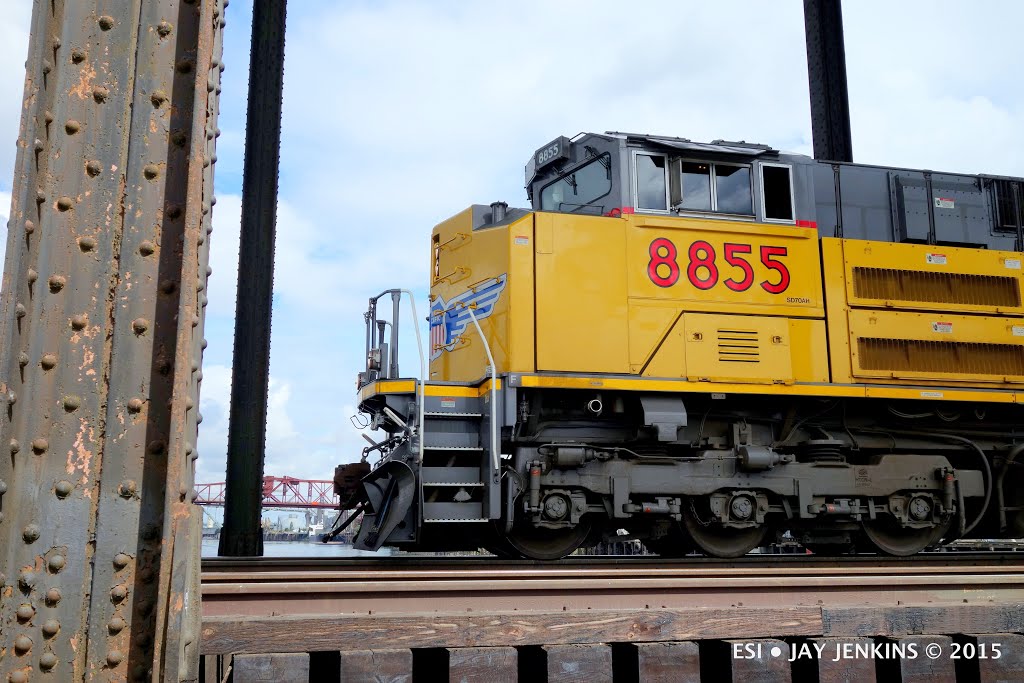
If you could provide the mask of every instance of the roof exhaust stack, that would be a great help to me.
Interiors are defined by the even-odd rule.
[[[844,162],[852,162],[852,141],[842,19],[841,0],[804,0],[804,13],[809,89],[812,123],[813,152],[815,159]]]
[[[508,207],[508,203],[501,201],[497,201],[490,204],[491,212],[491,223],[499,223],[505,219]]]

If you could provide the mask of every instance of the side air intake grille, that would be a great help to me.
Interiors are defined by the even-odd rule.
[[[758,335],[757,330],[718,329],[717,333],[719,361],[734,362],[756,363],[760,360]]]
[[[859,366],[865,370],[943,374],[1018,376],[1024,375],[1024,346],[1018,345],[963,342],[945,342],[897,339],[858,338]]]
[[[854,297],[864,299],[1006,307],[1019,307],[1021,303],[1020,289],[1016,277],[917,271],[861,267],[854,267],[853,272]]]

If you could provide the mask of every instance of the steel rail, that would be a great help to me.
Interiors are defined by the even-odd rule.
[[[815,566],[803,561],[770,565],[743,563],[682,564],[678,563],[534,564],[446,565],[385,567],[366,565],[284,568],[280,563],[246,567],[208,563],[202,576],[203,618],[254,617],[287,614],[327,615],[455,613],[472,612],[674,608],[703,608],[803,606],[896,606],[910,604],[999,604],[1024,605],[1024,563],[979,562],[975,556],[974,563],[939,561],[902,562],[873,558],[869,561]]]

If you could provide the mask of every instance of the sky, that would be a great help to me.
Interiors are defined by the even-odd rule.
[[[364,442],[348,419],[355,411],[355,377],[363,367],[363,314],[368,297],[390,287],[413,288],[425,313],[430,231],[435,224],[474,203],[526,206],[522,169],[536,148],[560,135],[611,130],[654,133],[707,141],[719,138],[764,143],[790,152],[812,153],[801,2],[701,1],[519,0],[512,2],[295,0],[289,4],[274,291],[266,474],[330,480],[335,464],[357,460]],[[1024,176],[1024,89],[1019,87],[1023,51],[1024,4],[1008,0],[985,2],[846,0],[844,14],[854,157],[859,162],[943,170]],[[214,219],[201,412],[197,482],[224,480],[252,1],[232,0],[227,15]],[[20,114],[31,2],[5,0],[0,26],[0,74],[0,225],[6,224]],[[408,326],[402,374],[417,374]]]

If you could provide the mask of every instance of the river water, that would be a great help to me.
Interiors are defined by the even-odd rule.
[[[350,546],[336,543],[267,541],[264,545],[264,557],[357,557],[362,556],[371,557],[383,557],[392,554],[388,549],[377,553],[354,549]],[[217,557],[219,539],[215,538],[203,538],[202,543],[202,557]]]

